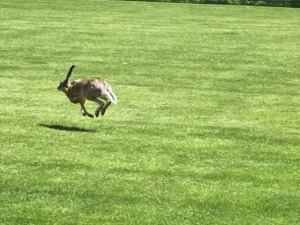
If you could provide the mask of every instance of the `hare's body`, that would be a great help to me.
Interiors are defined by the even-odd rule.
[[[59,85],[58,90],[63,91],[67,96],[71,102],[77,104],[78,102],[81,106],[81,111],[84,116],[94,117],[92,114],[88,113],[84,105],[86,100],[94,101],[100,105],[95,112],[96,117],[98,117],[101,111],[101,115],[104,115],[106,110],[111,103],[117,104],[117,99],[112,90],[109,84],[101,78],[93,78],[85,79],[81,80],[81,79],[70,82],[68,80],[71,75],[73,70],[75,66],[72,66],[69,71],[66,80]]]

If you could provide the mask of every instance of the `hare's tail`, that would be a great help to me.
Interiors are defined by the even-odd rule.
[[[111,89],[110,87],[106,92],[105,94],[110,101],[114,104],[117,105],[117,97],[116,96]]]

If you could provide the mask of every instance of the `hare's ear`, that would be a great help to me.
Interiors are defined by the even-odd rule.
[[[69,72],[68,72],[66,77],[65,82],[68,82],[69,79],[72,74],[73,70],[75,66],[76,65],[72,65],[69,70]]]

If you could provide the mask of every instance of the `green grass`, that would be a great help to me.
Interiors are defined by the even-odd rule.
[[[300,139],[300,123],[299,119],[300,85],[299,73],[300,61],[300,23],[299,10],[287,8],[269,8],[234,6],[94,1],[2,0],[0,4],[0,107],[0,139],[1,159],[0,224],[115,224],[184,225],[196,224],[227,225],[241,225],[300,224],[300,191]],[[109,82],[118,97],[118,106],[111,106],[104,117],[92,119],[81,116],[79,105],[71,104],[63,93],[55,90],[73,63],[76,67],[72,79],[100,76]],[[87,111],[94,112],[96,104],[87,102]]]

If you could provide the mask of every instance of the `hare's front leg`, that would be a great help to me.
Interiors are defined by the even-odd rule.
[[[86,116],[86,115],[92,118],[94,118],[94,116],[88,112],[87,111],[84,105],[84,102],[80,102],[81,107],[81,111],[84,116]]]

